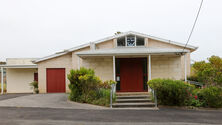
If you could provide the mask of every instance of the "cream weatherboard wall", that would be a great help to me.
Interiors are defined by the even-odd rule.
[[[109,49],[114,48],[115,42],[114,44],[114,40],[108,40],[110,41],[106,41],[101,43],[96,44],[96,49]]]
[[[90,50],[90,47],[87,47],[80,49],[72,52],[72,67],[73,69],[77,69],[82,66],[82,58],[78,57],[76,54],[76,52],[86,51]]]
[[[14,68],[9,68],[5,71],[7,72],[6,78],[7,76],[7,93],[32,93],[33,91],[33,90],[30,85],[30,83],[34,81],[34,73],[37,72],[37,69],[29,69],[23,68],[25,69],[21,68],[16,69]]]
[[[7,89],[7,93],[33,93],[33,89],[31,88],[30,83],[34,81],[34,73],[37,73],[37,69],[35,65],[31,62],[36,58],[7,58],[6,61],[6,78],[7,83],[6,85]],[[27,65],[31,67],[26,67]]]
[[[171,48],[178,49],[182,49],[184,48],[176,45],[175,45],[167,43],[162,42],[157,40],[149,39],[147,41],[146,47],[155,48]],[[184,55],[177,57],[170,57],[173,58],[177,58],[175,63],[179,64],[178,63],[179,61],[180,65],[181,66],[177,67],[177,70],[179,69],[180,70],[178,74],[176,75],[178,77],[165,77],[168,75],[163,75],[164,78],[168,78],[181,79],[183,80],[185,78],[185,74],[184,71],[185,73],[184,60]],[[186,56],[186,62],[187,76],[190,76],[190,53],[187,53]],[[156,65],[159,65],[154,63],[156,59],[154,55],[154,62],[151,64],[154,65],[154,69],[152,69],[152,75],[153,77],[151,78],[157,78],[157,75],[153,75],[153,73],[156,74],[156,72],[162,72],[160,71],[155,71],[156,69],[155,70]],[[162,59],[160,58],[158,59],[163,61],[163,65],[166,65],[164,63],[166,62],[166,58],[169,58],[166,56],[167,57]],[[174,76],[174,73],[171,73],[167,76]],[[188,49],[189,50],[192,52],[194,50]],[[165,68],[163,69],[159,69],[162,70],[166,70]],[[179,73],[180,75],[179,77],[178,75]],[[159,74],[158,77],[160,77]],[[175,66],[173,67],[176,68]],[[163,67],[165,66],[161,66]],[[170,67],[172,68],[172,66]],[[153,68],[152,66],[151,68]],[[174,71],[175,69],[173,69]],[[172,61],[171,62],[172,64]]]
[[[66,92],[70,91],[69,90],[68,88],[69,80],[67,79],[67,75],[71,69],[77,69],[81,67],[85,67],[94,69],[97,76],[98,76],[104,81],[113,79],[113,61],[111,56],[109,57],[86,57],[82,58],[77,56],[76,52],[93,50],[88,46],[83,48],[82,48],[58,57],[42,61],[37,63],[38,65],[39,83],[39,87],[40,93],[46,93],[47,90],[46,85],[47,87],[46,78],[46,69],[49,68],[65,68],[66,72]],[[157,56],[151,55],[151,66],[152,78],[165,78],[180,79],[184,79],[184,56],[179,56],[173,55],[171,56],[167,55]],[[146,42],[145,45],[146,47],[157,48],[172,48],[181,49],[182,47],[175,45],[151,39],[146,38]],[[109,40],[101,43],[95,44],[95,49],[107,49],[114,48],[116,44],[116,40],[114,38],[113,40]],[[188,53],[186,57],[187,57],[187,74],[189,77],[190,71],[190,53]],[[146,55],[142,57],[146,57],[148,55]]]
[[[47,92],[46,73],[46,69],[49,68],[65,68],[66,76],[66,91],[67,93],[69,89],[68,88],[69,80],[67,79],[67,75],[72,68],[72,54],[70,53],[59,57],[54,58],[38,63],[38,75],[39,91],[41,93],[45,93]]]
[[[102,81],[111,80],[113,80],[113,58],[111,57],[90,57],[88,58],[84,58],[83,61],[82,66],[88,68],[94,69],[96,75],[101,78]]]
[[[37,58],[8,58],[7,60],[6,58],[7,65],[33,65],[32,60],[35,60]]]
[[[180,74],[182,73],[181,70],[181,57],[179,56],[152,56],[151,59],[151,73],[152,71],[151,75],[152,79],[157,78],[169,78],[177,80],[183,79],[182,75]]]

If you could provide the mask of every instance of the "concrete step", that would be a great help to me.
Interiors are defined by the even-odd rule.
[[[149,95],[149,93],[147,92],[117,92],[116,95],[119,96],[124,96],[137,95]]]
[[[139,99],[116,99],[116,103],[136,103],[139,102],[137,103],[142,102],[151,102],[152,100],[148,98],[143,98]]]
[[[141,107],[145,108],[143,107],[155,107],[155,103],[147,102],[145,103],[116,103],[112,105],[114,108],[130,108]]]
[[[151,98],[151,95],[125,95],[127,96],[123,95],[125,96],[116,96],[117,99],[138,99]]]

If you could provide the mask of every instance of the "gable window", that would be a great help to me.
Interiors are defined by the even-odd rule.
[[[136,45],[135,36],[128,36],[126,37],[127,41],[126,39],[127,45],[128,46],[135,46]]]
[[[117,39],[117,46],[120,47],[129,47],[140,46],[144,46],[145,45],[144,42],[144,38],[139,36],[131,35],[127,35],[129,36],[125,36],[118,38]]]
[[[125,37],[120,37],[122,38],[118,38],[117,41],[117,46],[125,46]]]
[[[144,38],[140,37],[136,37],[136,45],[139,46],[144,46]]]

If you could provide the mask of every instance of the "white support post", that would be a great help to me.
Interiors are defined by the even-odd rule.
[[[125,46],[127,46],[127,36],[125,36]]]
[[[149,55],[149,66],[148,71],[149,69],[148,74],[148,80],[151,80],[151,55]]]
[[[3,69],[3,67],[1,67],[1,94],[5,93],[4,92],[4,88],[3,84],[4,80],[2,79],[4,79],[4,75],[2,74],[4,74]]]
[[[113,80],[116,81],[116,69],[115,60],[115,56],[113,56]],[[115,94],[116,90],[116,85],[115,85],[113,93],[114,92]]]
[[[148,58],[149,63],[148,66],[148,81],[151,80],[151,55],[149,55]],[[149,86],[148,91],[151,92],[151,88]]]
[[[184,58],[184,66],[185,70],[184,68],[184,73],[185,77],[184,75],[185,79],[185,82],[187,82],[187,61],[186,57],[187,58],[185,53]]]

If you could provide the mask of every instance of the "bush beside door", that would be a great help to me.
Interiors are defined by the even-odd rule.
[[[64,93],[65,91],[65,68],[47,68],[46,70],[47,74],[46,72],[47,78],[47,93]]]

